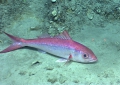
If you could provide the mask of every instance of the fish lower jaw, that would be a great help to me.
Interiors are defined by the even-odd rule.
[[[94,59],[93,61],[93,59],[88,62],[97,62],[97,58],[96,60]]]

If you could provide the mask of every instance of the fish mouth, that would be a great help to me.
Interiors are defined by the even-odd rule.
[[[89,64],[95,63],[99,60],[95,59],[90,59],[86,62],[84,62],[82,63]]]
[[[90,62],[97,62],[99,60],[95,59],[90,59],[89,63]]]

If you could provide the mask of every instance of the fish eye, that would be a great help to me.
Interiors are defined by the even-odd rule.
[[[83,58],[88,58],[88,55],[87,54],[83,54]]]

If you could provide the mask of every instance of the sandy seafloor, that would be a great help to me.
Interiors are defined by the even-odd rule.
[[[54,62],[59,58],[49,54],[40,52],[31,48],[27,48],[19,49],[18,50],[3,54],[0,54],[0,85],[120,85],[120,24],[119,20],[111,20],[109,19],[105,21],[103,20],[102,27],[101,25],[99,26],[100,23],[93,19],[97,19],[101,18],[100,15],[94,14],[94,18],[92,14],[91,17],[86,17],[84,18],[88,18],[86,23],[78,24],[64,22],[67,23],[64,25],[68,25],[68,27],[70,23],[72,28],[68,31],[73,40],[74,40],[83,44],[90,48],[96,55],[98,59],[98,62],[90,64],[85,64],[74,62],[73,62],[68,65],[64,65],[64,63],[60,63]],[[42,13],[36,13],[39,12],[35,10],[35,7],[38,2],[37,0],[32,1],[34,2],[30,1],[31,5],[30,5],[32,8],[28,10],[30,12],[29,16],[26,12],[22,14],[21,13],[21,17],[13,20],[14,21],[9,21],[10,25],[3,26],[5,27],[0,30],[3,30],[10,34],[24,38],[36,38],[36,36],[38,36],[42,34],[42,33],[41,29],[45,29],[47,24],[43,24],[43,22],[46,23],[50,20],[43,20],[45,21],[38,19],[38,18],[37,14],[42,17],[43,12],[39,11]],[[12,43],[11,41],[5,34],[1,33],[0,36],[0,50],[2,50],[8,46]],[[41,26],[40,29],[30,31],[30,29],[34,28],[37,26]],[[48,24],[48,27],[51,27],[52,24]],[[43,5],[42,5],[41,6],[42,11],[44,7]],[[73,18],[71,22],[75,20],[77,18]],[[44,4],[44,1],[40,1],[40,2]],[[96,25],[92,23],[97,23],[97,25]],[[118,0],[113,0],[116,1]],[[59,2],[54,2],[57,3]],[[86,16],[88,15],[83,15]],[[6,21],[7,23],[7,18]],[[59,28],[59,23],[58,26]]]

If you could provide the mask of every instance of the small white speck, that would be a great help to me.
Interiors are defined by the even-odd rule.
[[[52,2],[56,2],[56,0],[51,0]]]

